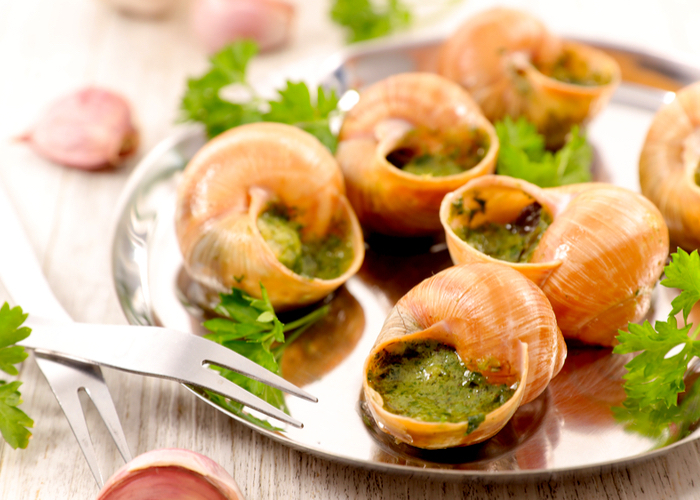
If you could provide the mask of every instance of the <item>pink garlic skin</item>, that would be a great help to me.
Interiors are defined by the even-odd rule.
[[[160,449],[147,452],[133,459],[117,471],[106,483],[98,495],[97,500],[152,500],[156,498],[172,500],[246,500],[234,480],[220,465],[207,457],[189,450],[179,449]]]
[[[138,132],[132,123],[130,107],[123,97],[108,90],[90,87],[60,98],[51,105],[31,130],[18,139],[29,143],[36,153],[55,163],[79,169],[90,170],[118,165],[124,158],[135,151],[138,145]]]
[[[246,38],[255,40],[258,44],[261,51],[270,50],[280,48],[289,42],[294,14],[294,6],[286,2],[278,0],[195,0],[192,9],[192,26],[195,34],[203,44],[209,53],[216,52],[232,41]]]

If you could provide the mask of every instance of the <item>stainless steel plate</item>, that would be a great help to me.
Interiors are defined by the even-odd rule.
[[[362,270],[331,298],[332,313],[320,324],[305,333],[287,350],[282,362],[284,375],[319,398],[316,405],[288,397],[291,414],[305,424],[305,429],[286,428],[276,433],[242,421],[262,433],[292,447],[346,463],[377,469],[457,479],[477,476],[495,479],[547,475],[560,471],[591,469],[648,457],[696,437],[698,432],[660,448],[658,442],[624,430],[613,418],[610,408],[625,399],[620,383],[625,359],[598,348],[572,347],[564,369],[538,399],[520,408],[507,426],[495,437],[477,446],[441,451],[423,451],[394,442],[373,427],[360,402],[362,364],[389,310],[400,297],[419,281],[452,264],[443,242],[427,239],[404,241],[372,238]],[[122,196],[113,246],[113,270],[116,289],[128,321],[137,324],[155,324],[200,333],[201,311],[189,305],[198,291],[183,272],[173,225],[176,187],[181,169],[206,140],[198,128],[188,128],[158,145],[136,168]],[[621,59],[625,81],[609,106],[590,126],[587,133],[596,150],[595,177],[638,191],[637,158],[655,109],[674,97],[672,91],[700,78],[700,70],[678,60],[608,45],[602,47]],[[397,72],[432,69],[438,40],[377,46],[340,54],[332,60],[324,83],[336,86],[341,92],[360,87]],[[670,291],[658,289],[649,318],[665,318],[669,311]]]

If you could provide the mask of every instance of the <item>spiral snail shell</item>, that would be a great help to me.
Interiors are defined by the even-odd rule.
[[[185,169],[177,191],[176,233],[187,271],[194,280],[217,291],[226,292],[235,286],[254,296],[260,296],[260,283],[264,284],[274,308],[286,309],[315,302],[337,288],[359,269],[364,255],[362,232],[356,217],[345,196],[342,174],[330,152],[313,136],[295,127],[276,123],[255,123],[234,128],[212,139],[195,155]],[[299,274],[285,259],[309,242],[325,242],[331,239],[341,243],[331,250],[320,244],[321,250],[339,252],[342,258],[337,264],[337,272],[332,276]],[[261,220],[271,213],[269,220],[279,226],[262,225]],[[271,231],[272,238],[262,236]]]
[[[368,407],[379,427],[399,440],[420,448],[435,449],[473,444],[493,436],[504,426],[519,406],[536,398],[563,366],[566,355],[566,346],[551,308],[545,296],[532,282],[513,270],[496,264],[470,264],[451,267],[420,283],[400,299],[387,318],[364,366],[363,389]],[[475,429],[466,421],[427,420],[410,417],[393,411],[386,396],[375,390],[376,373],[386,356],[426,340],[453,347],[468,371],[481,371],[490,383],[518,384],[511,398],[487,414]],[[437,380],[443,381],[444,374],[436,374]]]
[[[471,98],[460,86],[437,75],[425,73],[407,73],[392,76],[373,85],[362,92],[359,102],[345,116],[339,135],[339,145],[336,155],[346,180],[348,197],[363,227],[369,231],[401,236],[414,236],[428,234],[441,229],[438,214],[440,203],[445,194],[459,187],[471,178],[493,172],[498,151],[498,140],[493,127],[483,116]],[[408,167],[428,162],[440,157],[451,170],[436,175],[410,172]]]
[[[640,182],[642,193],[660,209],[668,226],[671,240],[674,244],[691,251],[700,247],[700,81],[680,90],[672,102],[662,107],[654,117],[641,152],[639,164]]]
[[[503,8],[495,8],[479,13],[468,20],[442,45],[439,56],[438,72],[464,86],[479,105],[488,119],[495,122],[507,115],[515,117],[524,116],[545,136],[549,148],[559,147],[564,143],[566,135],[574,124],[584,124],[606,105],[621,80],[621,72],[616,61],[604,53],[583,44],[562,40],[550,33],[540,21],[525,12]]]
[[[451,257],[455,263],[497,262],[522,272],[542,289],[551,303],[564,336],[588,343],[610,346],[614,344],[618,330],[643,318],[650,306],[651,292],[662,272],[669,248],[668,230],[658,209],[640,194],[608,184],[590,183],[543,189],[524,181],[502,176],[487,176],[472,181],[445,197],[440,212]],[[524,262],[514,258],[510,262],[490,256],[476,248],[472,230],[478,239],[493,227],[494,234],[521,234],[529,243],[529,258]],[[539,221],[530,220],[531,229],[525,229],[517,221],[538,206],[542,209]],[[531,242],[526,239],[535,231],[540,231]],[[549,224],[543,227],[541,219],[549,217]],[[468,243],[460,235],[473,242]]]

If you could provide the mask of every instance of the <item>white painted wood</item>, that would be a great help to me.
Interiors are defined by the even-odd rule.
[[[89,0],[0,0],[0,183],[7,188],[50,283],[63,305],[76,320],[107,323],[124,322],[110,279],[110,251],[112,211],[124,183],[139,158],[172,130],[186,76],[204,69],[206,57],[188,30],[188,2],[182,0],[173,14],[161,21],[143,21],[120,16],[104,4]],[[423,500],[462,499],[700,499],[698,443],[681,446],[660,457],[626,467],[555,477],[548,481],[492,483],[477,480],[464,483],[446,483],[368,471],[338,464],[287,448],[257,434],[196,400],[178,384],[105,370],[132,451],[136,454],[155,448],[182,447],[198,451],[216,460],[233,475],[248,499],[400,499]],[[117,170],[93,173],[74,171],[45,162],[12,138],[26,129],[51,99],[87,84],[103,85],[121,92],[133,103],[143,137],[139,155]],[[36,420],[33,439],[27,451],[0,447],[0,497],[4,500],[34,499],[55,500],[96,497],[97,487],[49,387],[32,361],[27,361],[22,370],[24,410]],[[700,8],[690,0],[631,2],[625,0],[523,1],[503,2],[531,10],[558,32],[599,37],[658,50],[684,52],[700,61]],[[250,71],[255,83],[267,90],[287,78],[313,78],[322,60],[342,46],[342,35],[327,19],[329,0],[297,0],[298,14],[295,39],[287,50],[257,58]],[[94,410],[88,407],[88,417],[103,468],[109,475],[123,463]],[[469,13],[493,3],[486,0],[468,0],[440,24],[424,27],[429,32],[448,33]],[[8,297],[0,287],[0,301]]]

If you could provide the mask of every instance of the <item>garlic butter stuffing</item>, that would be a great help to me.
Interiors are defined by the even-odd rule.
[[[367,231],[400,236],[416,236],[434,233],[440,229],[439,208],[443,196],[475,177],[494,172],[498,148],[498,138],[493,127],[469,95],[459,85],[437,75],[425,73],[407,73],[392,76],[376,83],[361,92],[359,101],[345,116],[338,138],[339,142],[336,155],[346,180],[349,199],[362,225]]]
[[[467,20],[441,47],[438,64],[438,73],[461,84],[475,99],[488,119],[495,121],[507,116],[516,117],[523,116],[536,125],[539,131],[545,135],[548,148],[561,147],[572,126],[584,124],[606,105],[621,80],[620,70],[615,60],[606,54],[586,45],[560,39],[548,31],[540,21],[527,13],[505,8],[495,8],[478,13]]]
[[[652,291],[662,271],[669,249],[668,230],[657,208],[640,194],[610,184],[586,183],[544,189],[524,181],[503,176],[485,176],[473,180],[445,197],[440,212],[451,257],[454,263],[490,262],[504,264],[522,273],[541,288],[551,303],[564,336],[588,343],[611,346],[619,329],[626,329],[628,322],[640,321],[649,309]]]
[[[420,283],[400,299],[387,318],[364,365],[363,389],[368,409],[380,428],[398,440],[420,448],[435,449],[478,443],[496,434],[507,422],[519,406],[537,397],[562,367],[566,356],[566,347],[551,307],[542,291],[520,273],[499,264],[471,264],[451,267]]]
[[[345,195],[343,179],[337,164],[327,148],[311,135],[295,127],[272,123],[256,123],[236,127],[210,141],[194,156],[184,171],[178,190],[176,217],[176,232],[186,270],[195,281],[216,291],[227,292],[234,286],[256,297],[260,297],[260,283],[267,289],[271,303],[277,309],[284,310],[312,303],[319,300],[337,288],[359,269],[364,255],[362,231]]]

